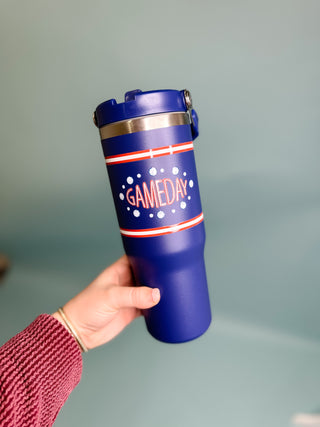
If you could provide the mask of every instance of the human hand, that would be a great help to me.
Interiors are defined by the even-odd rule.
[[[132,286],[133,280],[129,262],[127,257],[123,256],[117,261],[102,272],[90,285],[64,305],[63,309],[68,319],[72,324],[80,336],[85,346],[89,349],[102,345],[109,341],[121,332],[132,320],[141,315],[141,309],[150,308],[158,303],[160,299],[160,291],[156,288],[153,289],[145,286],[136,287]],[[66,326],[60,314],[56,311],[53,316]]]

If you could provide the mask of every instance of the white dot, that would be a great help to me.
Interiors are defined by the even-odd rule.
[[[162,167],[160,170],[161,173],[164,173],[164,169]]]
[[[133,212],[133,214],[135,217],[139,217],[140,215],[140,211],[135,209]]]
[[[188,196],[188,200],[191,200],[191,196]]]
[[[174,213],[177,211],[174,209],[172,209],[171,212]]]
[[[127,210],[130,211],[130,207],[127,207]]]
[[[183,176],[186,176],[188,174],[185,172],[184,171]]]
[[[125,197],[123,193],[120,193],[119,196],[120,199],[123,200],[124,200]]]
[[[194,185],[194,184],[193,180],[190,180],[189,182],[189,186],[191,189]]]
[[[157,214],[157,217],[161,219],[164,218],[165,214],[163,211],[159,211]]]
[[[122,189],[125,189],[125,185],[122,185]]]
[[[137,178],[141,178],[141,174],[139,174],[141,173],[137,174]]]
[[[154,215],[151,213],[149,215],[150,218],[153,218]]]
[[[179,172],[179,168],[177,167],[173,167],[172,169],[172,173],[173,175],[177,175]]]
[[[186,207],[186,202],[182,201],[180,204],[181,209],[185,209]]]
[[[149,174],[152,176],[155,176],[157,173],[157,169],[155,167],[151,167],[149,170]]]
[[[127,176],[127,182],[128,184],[132,184],[134,182],[133,178],[129,176],[128,178]]]

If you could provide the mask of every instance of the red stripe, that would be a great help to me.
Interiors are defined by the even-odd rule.
[[[172,233],[177,232],[174,230],[169,230],[166,232],[162,233],[158,233],[150,235],[140,236],[126,236],[129,237],[138,237],[142,238],[149,237],[155,237],[162,236],[170,234],[174,234]],[[194,224],[181,228],[178,230],[177,231],[183,231],[193,227],[199,224],[204,220],[202,218],[202,220]]]
[[[120,154],[111,156],[105,157],[105,159],[114,159],[128,155],[139,154],[149,153],[151,151],[149,150],[142,150],[140,151],[132,152]]]
[[[148,150],[143,150],[132,152],[105,157],[107,164],[118,164],[137,161],[142,160],[169,155],[172,154],[180,153],[193,150],[193,147],[183,148],[191,143],[192,145],[192,141],[188,141],[188,142],[177,144],[170,147],[170,146],[159,147],[154,149]],[[168,152],[161,153],[157,153],[157,151],[161,151],[166,149]],[[127,158],[133,155],[139,156],[135,158]],[[122,160],[115,160],[120,159]]]
[[[202,217],[202,213],[195,217],[182,222],[171,225],[164,226],[160,227],[143,229],[121,229],[125,231],[138,232],[152,231],[164,229],[170,227],[175,227],[180,226],[198,218]]]
[[[197,216],[188,220],[172,225],[146,229],[121,229],[120,227],[120,232],[134,232],[141,233],[153,231],[159,231],[159,233],[152,234],[138,235],[128,235],[121,233],[124,235],[128,237],[135,237],[141,238],[148,237],[152,237],[164,235],[171,234],[175,232],[182,231],[193,227],[199,224],[203,221],[203,213],[202,213]],[[169,227],[169,230],[165,232],[161,232],[161,230],[168,229]],[[186,224],[185,228],[180,226],[183,225]],[[177,230],[174,230],[178,227],[182,227]],[[187,223],[194,222],[192,221],[196,221],[194,223],[190,224]]]
[[[192,151],[193,149],[193,147],[188,148],[179,150],[175,150],[173,154],[187,151]]]

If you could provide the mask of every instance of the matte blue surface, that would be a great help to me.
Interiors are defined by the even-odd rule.
[[[141,239],[134,239],[123,236],[123,241],[126,252],[129,256],[136,280],[139,285],[148,285],[159,288],[161,293],[161,300],[159,304],[151,309],[144,311],[147,326],[150,333],[156,338],[165,342],[184,342],[196,338],[206,331],[211,321],[211,315],[205,268],[203,255],[205,239],[204,223],[202,223],[193,228],[164,236]]]
[[[155,307],[144,312],[148,330],[157,339],[167,342],[183,342],[196,338],[207,330],[211,321],[211,314],[204,259],[205,231],[203,222],[190,228],[159,236],[138,237],[122,236],[125,250],[129,257],[137,284],[158,287],[161,293],[161,302]],[[194,154],[192,150],[152,158],[122,163],[108,164],[108,172],[120,229],[135,231],[156,229],[180,224],[201,215],[202,211]],[[134,91],[125,95],[126,103],[116,104],[113,99],[102,104],[97,108],[98,123],[134,117],[139,113],[185,110],[182,93],[175,91],[156,91],[144,93]],[[197,116],[194,111],[193,117],[196,125],[196,131],[192,131],[190,124],[134,133],[103,140],[102,144],[104,156],[108,157],[191,142],[197,129]]]

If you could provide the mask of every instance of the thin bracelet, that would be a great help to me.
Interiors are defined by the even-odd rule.
[[[88,348],[86,347],[81,339],[73,326],[67,318],[62,307],[61,306],[58,310],[59,313],[63,319],[66,325],[70,332],[73,336],[77,342],[83,352],[88,352]]]

